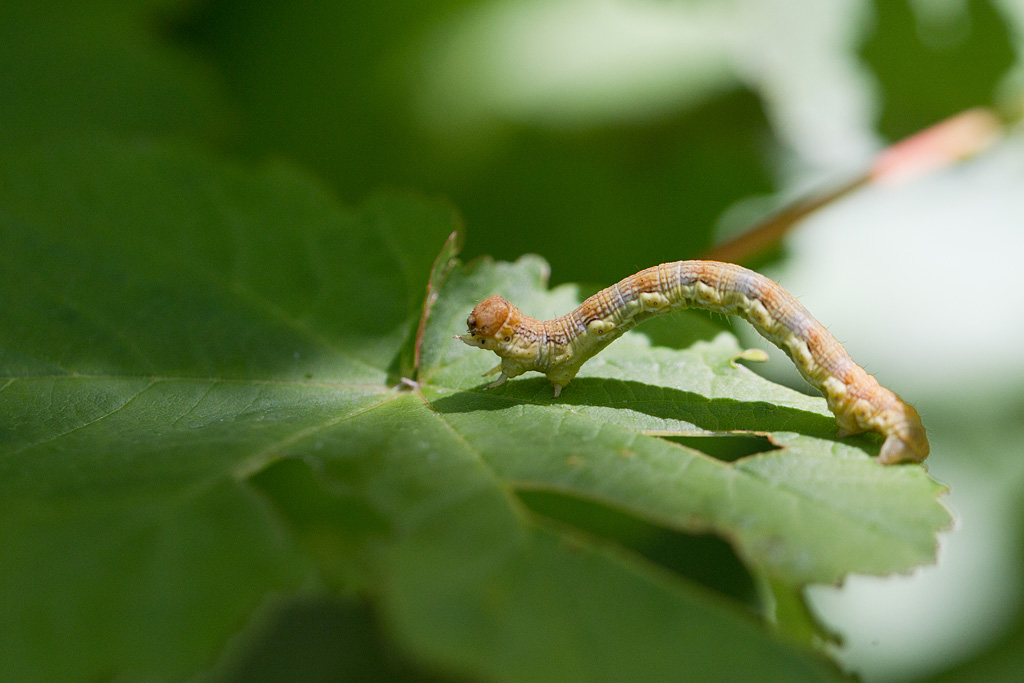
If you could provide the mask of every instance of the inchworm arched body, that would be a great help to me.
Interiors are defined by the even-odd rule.
[[[765,276],[736,265],[711,261],[679,261],[648,268],[592,296],[572,312],[551,320],[538,322],[498,295],[477,304],[467,320],[468,334],[456,337],[468,345],[496,352],[502,362],[487,374],[501,373],[494,386],[528,371],[543,372],[554,385],[556,398],[587,361],[636,324],[654,315],[687,308],[700,308],[744,317],[763,336],[785,351],[807,381],[824,394],[839,426],[839,437],[871,430],[886,436],[878,458],[881,464],[924,460],[929,452],[929,442],[917,411],[853,361],[839,342],[789,293]]]

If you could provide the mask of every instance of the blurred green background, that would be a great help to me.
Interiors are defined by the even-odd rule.
[[[1011,121],[1021,108],[1024,5],[1014,0],[835,0],[610,0],[359,2],[203,0],[108,0],[42,3],[8,0],[0,5],[0,153],[82,133],[187,139],[223,154],[249,160],[280,159],[309,170],[347,203],[358,204],[376,188],[401,187],[449,200],[467,224],[466,259],[487,253],[503,260],[538,252],[552,263],[552,280],[601,287],[658,262],[691,258],[799,196],[860,172],[885,144],[971,106],[993,106]],[[961,523],[943,542],[940,566],[892,580],[854,581],[844,592],[816,591],[818,609],[847,640],[842,660],[869,680],[1013,680],[1024,667],[1024,613],[1021,609],[1024,527],[1024,365],[1019,254],[1024,246],[1024,144],[1012,124],[1003,139],[976,160],[898,185],[869,188],[805,220],[784,246],[785,257],[767,270],[795,294],[881,379],[918,404],[935,438],[930,472],[953,488],[948,501]],[[792,369],[769,367],[767,373],[798,386]],[[354,618],[325,614],[323,628]],[[294,642],[283,636],[271,640],[286,652]]]

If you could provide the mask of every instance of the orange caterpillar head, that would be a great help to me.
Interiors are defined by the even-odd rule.
[[[475,347],[495,350],[503,346],[511,340],[517,326],[523,317],[519,309],[500,296],[495,295],[479,303],[470,314],[467,320],[468,334],[456,337],[467,344]]]

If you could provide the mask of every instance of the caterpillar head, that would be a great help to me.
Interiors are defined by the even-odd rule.
[[[519,309],[500,296],[495,295],[479,303],[472,311],[467,319],[468,334],[456,337],[468,345],[495,351],[502,349],[511,341],[516,329],[523,316]]]

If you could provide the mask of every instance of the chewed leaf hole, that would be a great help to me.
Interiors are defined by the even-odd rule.
[[[667,528],[612,507],[559,492],[520,489],[516,492],[519,498],[532,512],[559,525],[571,527],[589,536],[638,555],[676,574],[698,583],[756,609],[757,605],[756,587],[751,577],[730,545],[717,536],[706,534],[693,534]]]
[[[660,437],[699,451],[717,459],[727,462],[732,462],[746,456],[775,450],[779,448],[766,437],[757,435],[719,435],[697,436],[676,436],[666,435]]]

